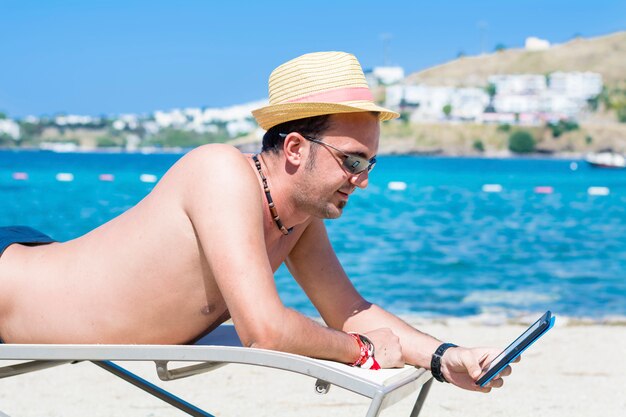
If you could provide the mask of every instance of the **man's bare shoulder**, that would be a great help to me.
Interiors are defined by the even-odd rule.
[[[198,147],[188,153],[179,160],[166,175],[163,179],[163,185],[181,196],[185,206],[205,203],[209,197],[213,201],[223,200],[228,195],[236,195],[241,201],[260,201],[261,194],[257,178],[249,161],[248,157],[232,146],[223,144],[211,144]]]
[[[181,158],[166,175],[170,181],[174,181],[179,186],[184,184],[199,185],[198,181],[204,181],[206,185],[233,185],[237,183],[242,183],[252,187],[256,185],[256,179],[246,156],[237,149],[229,145],[223,144],[207,144],[194,149]]]
[[[191,169],[196,169],[200,168],[204,170],[215,171],[225,171],[235,170],[240,168],[247,164],[246,156],[240,152],[237,148],[226,144],[208,144],[196,148],[185,155],[179,162],[181,168],[186,170]]]

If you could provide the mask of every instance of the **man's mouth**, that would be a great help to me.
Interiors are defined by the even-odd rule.
[[[348,200],[350,195],[354,190],[345,191],[339,190],[337,190],[337,192],[342,199],[346,201]]]

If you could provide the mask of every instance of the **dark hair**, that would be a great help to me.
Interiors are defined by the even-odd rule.
[[[308,137],[317,138],[330,128],[331,124],[331,115],[322,115],[308,118],[299,119],[282,123],[271,128],[267,131],[263,137],[262,148],[262,152],[270,152],[277,153],[281,151],[285,139],[279,135],[282,133],[287,134],[293,132],[297,132]]]

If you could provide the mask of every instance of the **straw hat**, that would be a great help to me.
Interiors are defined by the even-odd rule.
[[[342,52],[318,52],[303,55],[279,66],[271,74],[269,80],[269,105],[252,111],[253,115],[261,127],[266,130],[274,126],[288,121],[321,115],[356,112],[379,112],[379,119],[383,121],[397,118],[400,114],[376,105],[360,65],[354,55]]]

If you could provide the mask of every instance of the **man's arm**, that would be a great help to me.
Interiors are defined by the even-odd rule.
[[[353,337],[343,332],[327,328],[284,306],[277,293],[264,239],[263,218],[263,199],[257,178],[243,155],[235,149],[224,145],[210,145],[191,151],[179,165],[174,172],[181,186],[182,204],[193,225],[212,274],[226,303],[242,343],[247,346],[277,350],[348,363],[354,362],[361,353]]]
[[[373,329],[390,328],[399,339],[403,354],[404,362],[430,369],[432,355],[443,342],[412,327],[398,317],[367,301],[357,292],[344,271],[329,241],[324,224],[321,220],[314,220],[307,229],[290,255],[287,262],[288,267],[329,326],[339,330],[365,333]],[[442,371],[446,379],[452,383],[467,389],[488,392],[490,388],[502,385],[502,379],[496,378],[485,388],[477,387],[474,383],[484,366],[500,352],[495,349],[477,349],[453,348],[447,350],[442,359]],[[386,354],[377,345],[376,356]],[[501,372],[502,377],[510,373],[510,367]]]
[[[432,355],[443,342],[414,328],[398,317],[371,303],[365,302],[354,308],[355,312],[345,323],[344,328],[364,329],[372,325],[376,327],[388,327],[399,337],[403,352],[405,362],[425,368],[430,369]],[[510,375],[511,371],[510,366],[506,368],[483,389],[474,383],[482,373],[482,369],[487,366],[501,351],[500,349],[488,348],[470,348],[458,347],[446,350],[441,361],[441,370],[446,380],[462,388],[475,391],[489,392],[493,387],[500,387],[504,384],[501,377]]]

